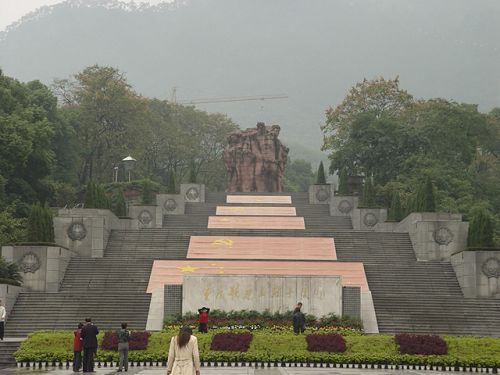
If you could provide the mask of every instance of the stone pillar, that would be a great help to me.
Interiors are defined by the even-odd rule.
[[[455,271],[459,283],[465,298],[500,298],[500,251],[490,250],[463,250],[451,255],[451,263]]]
[[[184,201],[188,203],[205,203],[205,184],[197,184],[189,183],[187,184],[181,184],[180,190],[180,194]]]
[[[432,260],[450,260],[451,255],[466,248],[467,244],[468,226],[468,222],[462,222],[462,214],[436,213],[413,213],[409,215],[396,226],[394,231],[399,232],[408,232],[410,236],[417,259],[421,261]]]
[[[358,230],[371,231],[375,231],[376,226],[378,223],[382,223],[386,221],[387,217],[387,209],[383,208],[355,208],[352,213],[352,221],[353,229]]]
[[[124,229],[129,222],[129,219],[119,220],[110,210],[100,209],[60,209],[54,220],[55,243],[74,251],[83,257],[103,257],[104,253],[112,229]]]
[[[158,205],[133,205],[129,207],[129,216],[132,220],[131,229],[135,229],[154,228],[161,227],[162,221],[158,223],[157,218],[157,212],[162,210],[156,206]]]
[[[331,197],[330,204],[330,216],[347,216],[352,217],[353,211],[357,208],[358,204],[358,196],[343,196],[335,195]]]
[[[334,189],[332,184],[317,184],[309,186],[309,204],[330,204],[333,196]]]
[[[185,211],[185,203],[184,196],[179,194],[156,194],[156,202],[157,206],[156,213],[156,219],[157,227],[163,227],[163,217],[166,215],[184,215]]]
[[[77,255],[68,249],[57,246],[4,246],[2,249],[2,256],[8,261],[18,264],[23,280],[22,288],[26,291],[47,292],[58,292],[60,284],[63,278],[71,257]]]

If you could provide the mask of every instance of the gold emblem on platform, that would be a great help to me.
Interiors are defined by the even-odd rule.
[[[234,243],[234,241],[229,239],[217,239],[212,242],[212,246],[223,246],[228,248],[232,248]]]
[[[178,267],[178,268],[181,272],[188,273],[194,273],[198,268],[190,266],[191,265],[185,265],[187,266]]]

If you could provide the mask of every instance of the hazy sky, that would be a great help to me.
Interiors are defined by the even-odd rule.
[[[51,5],[65,1],[63,0],[0,0],[0,31],[2,31],[9,25],[14,22],[18,20],[23,16],[30,12],[35,10],[40,7],[46,5]],[[143,3],[157,4],[165,0],[134,0],[134,2],[138,3],[145,2]],[[123,2],[130,2],[130,0],[126,0]]]

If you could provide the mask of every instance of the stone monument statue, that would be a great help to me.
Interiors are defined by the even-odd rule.
[[[289,149],[283,145],[278,138],[280,130],[279,125],[266,126],[260,121],[255,128],[251,128],[241,131],[231,133],[228,137],[228,145],[224,153],[224,161],[229,179],[228,188],[228,192],[282,192],[285,168]]]

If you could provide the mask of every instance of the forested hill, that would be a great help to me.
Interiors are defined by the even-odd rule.
[[[112,1],[72,0],[31,14],[0,37],[0,66],[4,73],[22,80],[40,79],[47,84],[57,77],[65,78],[92,64],[111,65],[126,72],[129,82],[143,95],[164,98],[170,97],[172,88],[177,86],[177,100],[210,97],[242,96],[286,93],[290,98],[286,100],[209,104],[199,107],[211,112],[220,111],[228,114],[244,128],[262,120],[282,124],[284,137],[295,155],[315,159],[298,145],[317,152],[321,143],[319,124],[324,121],[324,111],[327,106],[339,104],[350,86],[363,79],[382,75],[389,78],[399,75],[401,86],[420,97],[440,97],[479,104],[484,111],[500,104],[500,2],[493,0],[474,1],[466,0],[234,0],[195,0],[154,7],[132,7]]]

